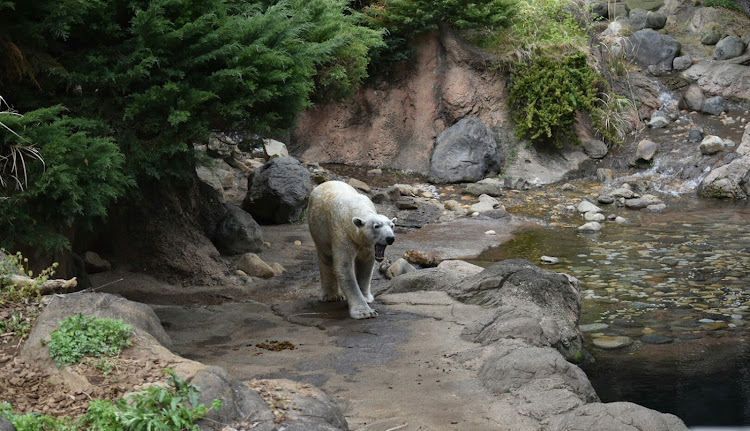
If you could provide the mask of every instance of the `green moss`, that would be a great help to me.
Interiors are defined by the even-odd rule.
[[[569,362],[571,362],[575,364],[580,364],[583,360],[585,356],[584,351],[585,350],[581,349],[573,355],[568,358],[567,358]]]

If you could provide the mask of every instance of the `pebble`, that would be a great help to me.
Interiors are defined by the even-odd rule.
[[[723,322],[715,322],[711,323],[707,323],[700,326],[702,328],[706,330],[713,331],[726,328],[728,327],[728,324]]]
[[[541,258],[541,262],[544,264],[555,264],[559,263],[559,258],[555,257],[547,256],[542,256]]]
[[[483,233],[486,235],[496,235],[496,231],[492,230],[489,230]]]

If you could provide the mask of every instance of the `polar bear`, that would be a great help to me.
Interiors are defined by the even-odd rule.
[[[328,181],[316,187],[312,192],[309,199],[307,214],[310,232],[316,246],[322,287],[322,301],[334,301],[346,298],[348,303],[350,316],[355,319],[376,317],[378,312],[369,307],[368,303],[374,300],[370,287],[375,260],[383,261],[386,246],[392,244],[395,239],[393,230],[396,218],[391,219],[377,213],[373,204],[369,198],[359,193],[352,186],[340,181]]]

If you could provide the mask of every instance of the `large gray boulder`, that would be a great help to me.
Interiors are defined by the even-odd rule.
[[[728,109],[728,105],[723,97],[719,96],[714,96],[709,98],[705,99],[701,105],[701,111],[708,114],[715,115],[719,115],[723,112],[726,112]]]
[[[742,55],[745,49],[745,44],[739,36],[731,35],[720,40],[716,45],[713,57],[716,60],[728,60]]]
[[[662,413],[628,402],[616,402],[612,403],[593,403],[582,406],[571,412],[552,419],[547,431],[590,431],[607,430],[630,431],[688,431],[687,427],[677,416]]]
[[[52,331],[59,328],[59,323],[68,317],[81,313],[86,317],[92,317],[114,319],[121,319],[133,329],[134,337],[140,343],[146,345],[160,344],[168,349],[172,349],[172,341],[161,325],[160,321],[150,306],[140,303],[131,301],[116,295],[105,293],[78,293],[67,295],[55,296],[39,315],[33,328],[22,348],[20,357],[30,362],[50,360],[49,349],[43,344],[43,340],[48,340]]]
[[[650,66],[654,66],[658,71],[672,71],[673,59],[680,54],[681,45],[674,37],[660,33],[652,29],[644,29],[636,32],[632,35],[628,37],[628,42],[625,46],[625,50],[626,56],[643,68],[647,70]]]
[[[262,224],[282,224],[295,222],[300,220],[307,204],[311,188],[311,183],[308,171],[300,162],[291,157],[278,157],[271,160],[257,170],[247,195],[242,204],[242,208],[252,215],[255,220]]]
[[[730,62],[700,62],[692,66],[680,74],[685,78],[698,84],[704,93],[718,95],[731,99],[750,99],[750,67],[739,64],[734,64]]]
[[[222,254],[231,255],[235,255],[253,252],[260,252],[263,247],[263,238],[261,229],[259,225],[250,214],[235,205],[229,204],[225,204],[226,212],[217,225],[214,242],[217,248]]]
[[[658,12],[653,12],[649,11],[647,15],[646,22],[646,27],[656,30],[659,30],[665,27],[667,21],[667,17],[665,14]]]
[[[646,22],[648,13],[645,9],[637,8],[630,10],[629,17],[628,16],[631,26],[636,30],[640,30],[646,28]]]
[[[727,164],[716,168],[707,175],[701,182],[698,187],[698,194],[703,197],[725,198],[732,199],[747,199],[750,194],[750,124],[745,129],[741,143],[735,152],[741,157],[735,158]]]
[[[664,4],[664,0],[626,0],[625,2],[629,10],[638,9],[644,9],[650,11],[654,11],[660,9]]]
[[[491,345],[503,339],[513,339],[522,340],[531,346],[542,347],[553,347],[562,346],[568,341],[567,334],[564,334],[565,325],[561,325],[555,317],[543,315],[540,310],[511,306],[501,306],[467,325],[462,332],[462,336],[470,341],[476,342],[486,345]],[[581,350],[577,357],[566,358],[578,362],[584,358]],[[568,349],[562,348],[563,352]]]
[[[476,341],[487,343],[508,336],[513,337],[512,328],[520,329],[526,323],[531,325],[521,337],[528,341],[533,339],[532,345],[551,346],[571,360],[580,360],[583,354],[583,343],[578,321],[582,302],[577,280],[572,277],[540,268],[525,259],[511,259],[496,263],[474,276],[467,278],[449,289],[448,293],[457,300],[468,303],[488,306],[499,307],[494,313],[481,317],[476,325],[469,325],[464,335]]]
[[[429,180],[437,184],[476,181],[481,180],[487,176],[499,173],[501,166],[501,158],[497,148],[497,141],[494,133],[477,118],[471,117],[462,120],[444,131],[438,138],[431,157]]]
[[[532,383],[536,380],[554,378],[563,381],[570,390],[586,402],[598,402],[599,398],[584,372],[576,365],[572,364],[563,358],[558,352],[551,348],[531,347],[506,342],[496,348],[494,353],[485,360],[478,374],[480,381],[491,390],[496,393],[506,393]]]
[[[211,366],[197,373],[190,382],[201,389],[199,402],[208,406],[213,399],[222,399],[222,406],[218,411],[211,411],[198,424],[203,431],[222,429],[243,429],[251,424],[254,431],[348,431],[348,426],[341,409],[333,400],[320,390],[309,385],[282,379],[242,381],[233,378],[220,367]]]
[[[0,417],[0,431],[16,431],[15,428],[9,420]]]
[[[420,291],[441,291],[446,290],[463,279],[459,273],[438,268],[428,268],[403,274],[390,280],[389,284],[383,289],[382,294],[390,294]]]
[[[258,431],[275,431],[274,416],[264,400],[257,391],[250,389],[246,384],[229,376],[223,368],[215,366],[209,366],[195,374],[189,382],[200,388],[199,402],[207,406],[215,399],[220,399],[222,404],[220,409],[211,411],[201,420],[197,424],[203,430],[212,430],[214,424],[231,424],[236,421],[243,420],[250,423],[256,422]]]

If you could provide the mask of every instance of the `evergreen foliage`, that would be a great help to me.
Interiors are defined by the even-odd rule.
[[[4,232],[0,240],[0,246],[10,247],[14,244],[28,244],[50,253],[69,247],[68,238],[63,234],[65,226],[71,226],[74,220],[88,226],[97,218],[105,216],[109,204],[134,183],[123,171],[124,157],[110,137],[89,137],[89,131],[95,122],[63,116],[64,108],[57,106],[31,111],[23,116],[3,116],[4,125],[17,133],[0,133],[0,148],[27,145],[27,142],[39,143],[45,163],[38,160],[27,160],[26,165],[28,177],[32,179],[26,191],[9,182],[0,192],[0,231]]]
[[[194,173],[193,143],[206,141],[213,132],[224,132],[246,136],[274,134],[291,126],[297,113],[311,105],[311,101],[347,97],[366,78],[370,50],[383,43],[379,31],[360,24],[363,14],[349,9],[346,0],[123,0],[53,1],[1,0],[0,5],[0,86],[23,117],[10,127],[38,148],[47,168],[37,162],[31,168],[28,191],[2,189],[0,205],[0,230],[11,234],[0,238],[0,246],[11,248],[24,243],[53,252],[71,246],[61,232],[75,223],[87,224],[95,217],[105,216],[110,205],[140,179],[178,178]],[[0,154],[19,142],[4,129],[0,131]]]
[[[384,0],[367,5],[363,10],[371,19],[371,26],[386,31],[385,46],[373,53],[373,65],[381,74],[395,63],[410,59],[413,53],[408,44],[420,34],[437,28],[438,22],[443,22],[457,29],[499,29],[508,27],[516,11],[515,0],[493,0],[482,2],[463,0]]]

